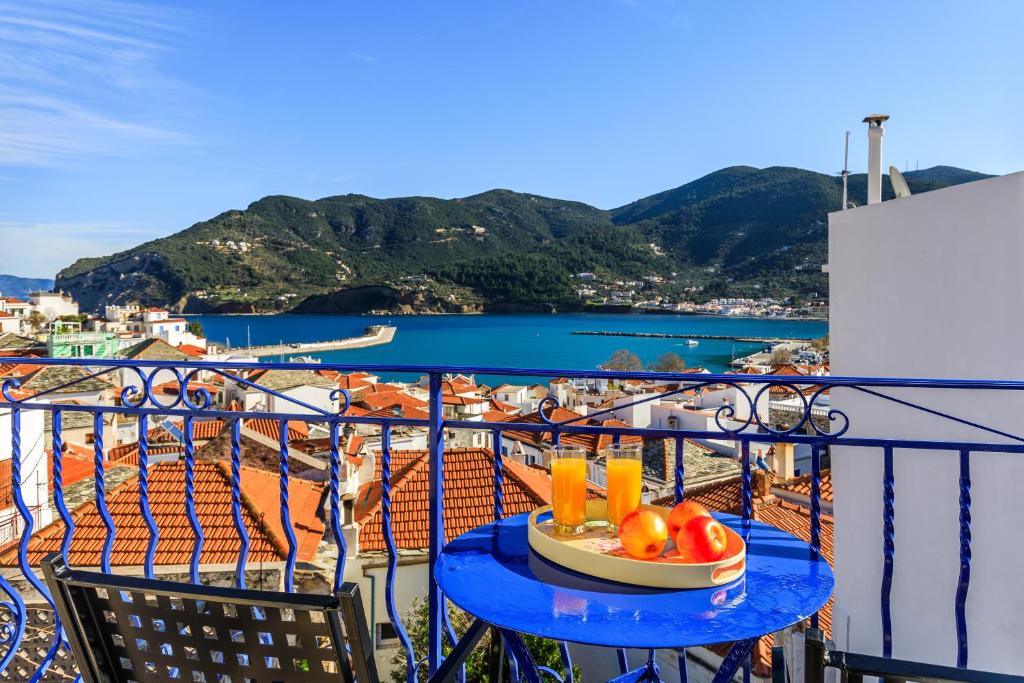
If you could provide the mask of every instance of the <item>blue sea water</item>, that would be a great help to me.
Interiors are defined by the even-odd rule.
[[[702,366],[714,371],[726,370],[730,359],[759,350],[761,345],[723,340],[701,340],[697,346],[686,346],[683,339],[616,337],[572,335],[578,330],[787,337],[819,337],[827,333],[827,322],[711,316],[629,314],[500,314],[399,316],[393,317],[314,315],[233,316],[197,315],[209,339],[244,347],[247,339],[247,328],[253,344],[321,341],[361,335],[366,325],[391,324],[399,328],[391,344],[372,347],[312,354],[325,362],[363,364],[461,365],[498,367],[593,369],[621,348],[637,353],[646,365],[668,350],[682,355],[688,366]],[[283,357],[307,355],[300,352]]]

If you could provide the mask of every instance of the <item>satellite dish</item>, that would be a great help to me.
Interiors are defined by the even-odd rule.
[[[890,180],[893,188],[894,194],[896,198],[903,198],[911,196],[911,192],[905,179],[901,172],[894,166],[890,166],[889,169]]]

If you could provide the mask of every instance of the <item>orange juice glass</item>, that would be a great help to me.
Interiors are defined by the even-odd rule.
[[[641,501],[642,477],[642,446],[638,444],[617,444],[601,450],[605,459],[608,521],[612,532],[617,533],[618,526],[627,515],[639,508]]]
[[[563,535],[574,535],[583,531],[586,520],[586,476],[587,466],[585,452],[581,446],[554,446],[549,451],[552,486],[552,504],[553,520],[556,532]]]

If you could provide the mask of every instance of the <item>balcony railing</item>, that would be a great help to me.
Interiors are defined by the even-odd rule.
[[[883,576],[877,597],[882,617],[881,647],[886,657],[892,653],[892,581],[895,558],[893,449],[952,451],[959,456],[959,526],[949,532],[957,534],[960,550],[959,580],[948,605],[956,626],[954,641],[959,666],[967,666],[967,606],[971,564],[971,455],[990,453],[1024,453],[1024,437],[924,404],[930,392],[1024,392],[1023,382],[913,379],[689,374],[471,367],[281,363],[177,362],[68,359],[4,359],[16,369],[2,383],[0,418],[9,424],[10,443],[0,445],[0,454],[10,450],[12,498],[21,518],[17,576],[0,577],[1,607],[6,619],[0,629],[0,672],[13,671],[16,654],[25,646],[30,612],[25,600],[32,591],[52,607],[53,602],[26,554],[32,535],[38,531],[36,513],[23,496],[23,417],[36,411],[50,414],[54,508],[62,529],[60,551],[67,559],[76,528],[65,497],[62,425],[71,414],[87,414],[93,422],[94,499],[105,528],[97,559],[102,571],[113,572],[111,557],[118,531],[107,505],[108,447],[104,442],[104,428],[111,418],[138,420],[138,472],[139,514],[149,532],[142,572],[153,577],[160,532],[154,520],[149,486],[152,461],[147,433],[167,419],[180,420],[181,458],[185,473],[180,508],[192,531],[191,556],[185,571],[192,582],[200,582],[200,560],[206,538],[196,507],[196,423],[201,420],[217,418],[229,425],[231,504],[239,545],[233,571],[235,585],[245,587],[251,547],[243,516],[240,476],[243,422],[255,418],[278,423],[279,509],[261,512],[278,515],[288,543],[281,575],[285,590],[295,590],[298,543],[291,518],[289,422],[323,425],[329,450],[327,541],[337,548],[332,584],[337,589],[345,573],[346,553],[341,496],[344,489],[341,435],[347,424],[379,429],[380,439],[384,546],[387,550],[386,606],[403,649],[410,682],[421,665],[434,672],[442,660],[442,640],[455,637],[448,624],[445,598],[433,579],[434,564],[445,542],[441,459],[447,434],[455,430],[488,431],[493,452],[493,518],[503,518],[503,435],[510,431],[548,434],[555,445],[564,434],[601,434],[675,440],[675,500],[684,497],[684,439],[737,442],[741,457],[741,509],[744,523],[753,518],[751,443],[806,444],[811,453],[809,533],[812,553],[820,553],[822,460],[838,445],[879,450],[885,468],[880,487],[879,533],[883,536]],[[635,398],[633,406],[717,387],[732,387],[743,400],[714,409],[714,428],[696,430],[584,424],[587,418],[607,418],[629,406],[598,410],[585,417],[556,420],[549,416],[559,402],[552,395],[540,401],[541,421],[486,421],[447,419],[443,409],[443,381],[450,374],[520,378],[521,382],[542,378],[633,380],[668,385],[667,389]],[[399,554],[392,526],[392,435],[397,429],[426,429],[429,452],[429,636],[426,651],[414,651],[394,596]],[[428,417],[351,415],[351,395],[341,388],[331,394],[339,409],[331,411],[249,378],[257,370],[365,372],[384,377],[427,377]],[[870,433],[877,424],[853,425],[837,393],[844,392],[912,410],[972,431],[978,438],[951,439],[919,434],[909,437]],[[239,411],[215,404],[210,393],[196,383],[214,378],[266,396],[274,412]],[[81,374],[43,390],[24,390],[16,368],[21,365],[79,367]],[[757,410],[773,387],[789,389],[800,398],[802,409],[780,429]],[[120,387],[110,404],[84,402],[76,389],[107,377]],[[47,650],[30,676],[34,681],[67,652],[58,622]],[[820,421],[818,398],[831,391],[826,430]],[[561,680],[573,680],[568,647],[563,644]],[[179,392],[157,392],[168,381],[178,382]],[[67,394],[75,394],[75,402],[60,403]]]

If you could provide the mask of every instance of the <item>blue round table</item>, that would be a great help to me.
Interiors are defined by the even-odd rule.
[[[820,609],[830,597],[835,579],[825,558],[814,558],[809,544],[772,526],[751,521],[745,575],[730,584],[704,589],[660,589],[634,586],[589,577],[551,563],[532,552],[527,541],[527,513],[473,529],[445,545],[434,568],[437,583],[448,599],[466,612],[504,631],[524,633],[562,641],[617,648],[672,649],[732,642],[749,646],[732,658],[742,660],[756,639],[804,620]],[[742,534],[742,519],[736,515],[716,514],[718,520]]]

